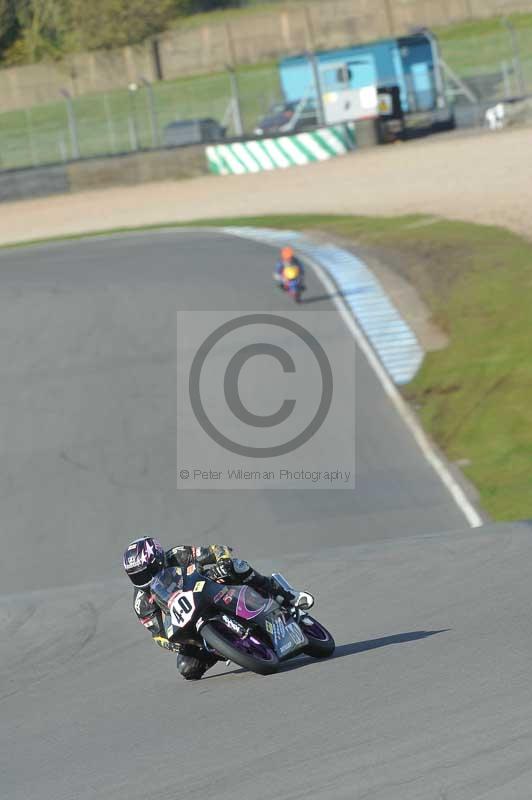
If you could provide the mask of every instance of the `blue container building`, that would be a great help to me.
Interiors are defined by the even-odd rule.
[[[281,85],[287,103],[304,99],[317,104],[320,92],[325,121],[333,122],[379,116],[379,106],[376,91],[384,87],[397,87],[402,111],[406,115],[425,115],[441,123],[452,118],[452,111],[448,108],[436,40],[428,31],[407,36],[334,50],[301,55],[284,59],[279,64]]]

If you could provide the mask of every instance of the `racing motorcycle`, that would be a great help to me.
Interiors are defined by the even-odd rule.
[[[301,303],[302,294],[305,290],[305,288],[302,275],[295,270],[294,271],[294,276],[290,278],[290,267],[286,268],[283,277],[276,273],[273,276],[278,286],[292,297],[296,303]]]
[[[263,596],[249,586],[221,584],[209,577],[208,568],[201,569],[195,564],[185,569],[174,567],[164,569],[152,582],[150,587],[157,603],[162,609],[166,636],[172,642],[199,645],[221,660],[227,660],[261,675],[276,673],[283,661],[302,653],[317,658],[329,657],[334,652],[335,642],[330,633],[304,609],[283,607],[272,597]],[[293,589],[281,574],[273,573],[272,578],[273,584],[284,589]]]

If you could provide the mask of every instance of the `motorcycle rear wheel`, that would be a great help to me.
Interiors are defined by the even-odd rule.
[[[280,664],[279,659],[273,649],[257,639],[250,637],[246,640],[231,632],[220,623],[211,622],[206,624],[201,630],[201,636],[210,647],[225,658],[246,669],[262,675],[269,675],[278,671]]]

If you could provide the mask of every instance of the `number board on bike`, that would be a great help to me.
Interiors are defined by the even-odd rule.
[[[171,615],[172,623],[181,628],[185,627],[193,617],[195,609],[195,603],[193,591],[180,592],[171,603]]]

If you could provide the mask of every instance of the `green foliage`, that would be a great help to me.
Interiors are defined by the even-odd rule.
[[[6,34],[14,40],[3,56],[8,64],[31,63],[39,61],[45,58],[60,58],[67,48],[67,43],[69,31],[69,0],[13,0],[9,4],[11,13],[8,17],[10,29]]]
[[[0,0],[0,58],[8,64],[32,63],[48,58],[58,58],[73,50],[111,48],[140,43],[147,38],[164,30],[171,19],[201,12],[240,6],[242,0]]]
[[[198,0],[198,2],[194,3],[195,8],[194,11],[198,12],[223,9],[229,7],[239,7],[247,5],[247,3],[240,0]]]
[[[59,58],[72,51],[134,45],[188,16],[191,24],[202,24],[225,17],[223,12],[227,11],[229,20],[244,14],[266,11],[270,7],[286,0],[0,0],[0,63],[11,64],[31,63],[48,58]],[[446,58],[456,70],[463,65],[474,69],[512,57],[509,33],[499,17],[455,25],[438,30]],[[527,53],[532,27],[532,14],[516,14],[509,17],[521,42],[522,51]],[[311,0],[287,0],[304,3]]]
[[[110,48],[136,44],[164,29],[167,23],[176,13],[176,0],[89,0],[69,0],[72,30],[81,49]]]
[[[0,0],[0,42],[4,40],[15,23],[16,19],[14,4],[13,0]]]
[[[4,53],[10,46],[19,34],[19,27],[16,13],[14,0],[0,0],[0,60]]]
[[[244,0],[182,0],[181,4],[185,13],[191,14],[204,12],[232,7],[241,7],[248,4]]]

